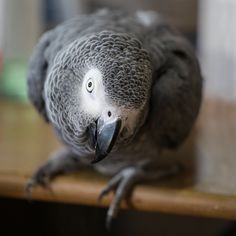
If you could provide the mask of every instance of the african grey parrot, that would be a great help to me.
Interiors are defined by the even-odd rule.
[[[28,90],[30,99],[39,112],[53,127],[66,148],[56,154],[37,170],[28,183],[27,188],[30,192],[34,185],[43,185],[52,177],[62,172],[67,172],[92,163],[93,168],[102,173],[113,176],[108,184],[99,197],[101,198],[114,189],[116,193],[107,213],[107,225],[116,214],[120,204],[134,185],[140,181],[157,179],[177,172],[178,168],[174,165],[164,170],[154,167],[159,158],[161,150],[177,148],[184,141],[189,133],[198,114],[202,95],[202,77],[196,57],[193,50],[189,44],[176,30],[171,27],[156,13],[152,12],[138,11],[132,16],[120,11],[101,10],[93,14],[87,15],[81,15],[62,24],[43,35],[33,53],[28,70]]]

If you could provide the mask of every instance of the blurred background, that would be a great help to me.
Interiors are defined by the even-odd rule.
[[[26,95],[25,76],[27,63],[32,50],[41,34],[59,23],[80,13],[87,13],[103,7],[116,8],[124,9],[129,12],[133,12],[139,9],[152,10],[157,11],[164,15],[167,19],[188,37],[196,47],[200,60],[205,80],[205,87],[206,95],[212,97],[217,97],[230,101],[236,101],[236,71],[235,67],[236,57],[236,49],[235,45],[236,35],[235,25],[236,19],[236,0],[177,0],[173,1],[169,0],[139,0],[129,1],[121,0],[117,1],[101,0],[25,0],[18,1],[14,0],[0,0],[0,63],[1,77],[0,82],[1,94],[26,101]]]
[[[214,99],[232,103],[236,102],[236,0],[136,0],[130,1],[122,0],[0,0],[0,100],[10,100],[19,102],[23,104],[28,103],[26,84],[26,78],[27,64],[33,49],[42,33],[58,24],[80,13],[88,13],[103,7],[124,9],[131,13],[139,9],[159,11],[173,25],[177,27],[191,42],[194,46],[200,62],[205,80],[204,85],[204,98]],[[37,202],[30,206],[27,202],[7,199],[0,199],[0,235],[10,235],[9,231],[27,232],[32,235],[93,235],[97,230],[97,235],[105,235],[105,230],[103,226],[106,211],[102,209],[96,209],[91,207],[43,203]],[[166,215],[128,211],[122,212],[114,229],[114,235],[169,235],[229,235],[236,235],[236,228],[234,223],[230,221]],[[204,158],[199,165],[208,167],[201,169],[201,178],[205,180],[209,178],[210,182],[222,183],[222,189],[225,190],[225,182],[232,179],[228,167],[235,169],[230,160],[224,169],[220,169],[218,162],[209,158]],[[26,122],[31,122],[32,133],[40,134],[40,126],[35,128],[36,115],[29,118]],[[16,114],[7,105],[4,111],[12,111],[8,115],[4,114],[3,119],[8,120],[17,124],[12,116]],[[226,148],[231,149],[235,154],[235,144],[228,142],[229,138],[219,138],[220,142],[224,139],[226,144]],[[2,140],[4,144],[4,135],[12,138],[7,129],[0,131],[0,151]],[[201,146],[205,142],[214,148],[215,142],[203,139]],[[222,126],[225,137],[232,131],[230,127],[228,131]],[[6,153],[13,147],[5,141]],[[235,192],[235,182],[229,181],[229,184]],[[222,121],[225,122],[225,113],[221,113]],[[31,172],[32,168],[27,162],[26,165]],[[41,138],[43,144],[45,137],[41,133]],[[211,156],[203,150],[202,155]],[[3,114],[0,108],[0,122]],[[212,120],[208,120],[208,124],[212,124]],[[97,228],[89,227],[97,224]],[[34,143],[29,145],[33,149]],[[22,120],[27,118],[22,115]],[[210,172],[216,172],[210,176]],[[127,226],[127,220],[131,225]],[[206,189],[209,190],[209,184]],[[216,136],[213,131],[212,135]]]

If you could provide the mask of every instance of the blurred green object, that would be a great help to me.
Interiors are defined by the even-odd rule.
[[[4,62],[2,74],[0,78],[0,90],[1,96],[14,99],[15,100],[25,102],[28,100],[27,97],[26,75],[27,65],[27,61],[25,60],[7,60]]]

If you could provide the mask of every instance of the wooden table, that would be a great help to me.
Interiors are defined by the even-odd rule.
[[[189,215],[231,219],[236,219],[236,105],[232,104],[228,104],[218,101],[204,101],[199,119],[192,133],[184,145],[176,153],[170,153],[166,152],[163,158],[176,159],[182,160],[187,168],[183,174],[171,179],[162,181],[158,183],[150,185],[140,185],[136,187],[131,200],[133,208],[148,211],[155,211]],[[5,101],[0,101],[0,196],[19,198],[26,198],[24,187],[27,180],[32,173],[40,164],[46,160],[49,154],[60,146],[49,126],[42,121],[30,105],[16,103]],[[34,199],[49,201],[69,203],[75,203],[91,205],[106,206],[110,203],[112,196],[111,194],[100,204],[97,203],[97,196],[106,183],[108,179],[98,174],[91,170],[83,170],[77,174],[60,177],[55,180],[51,186],[53,191],[48,191],[40,188],[36,188],[33,194]],[[123,207],[127,207],[124,202]]]

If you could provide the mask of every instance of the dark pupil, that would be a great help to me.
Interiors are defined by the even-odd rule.
[[[88,85],[89,88],[93,87],[92,86],[92,82],[89,82]]]

